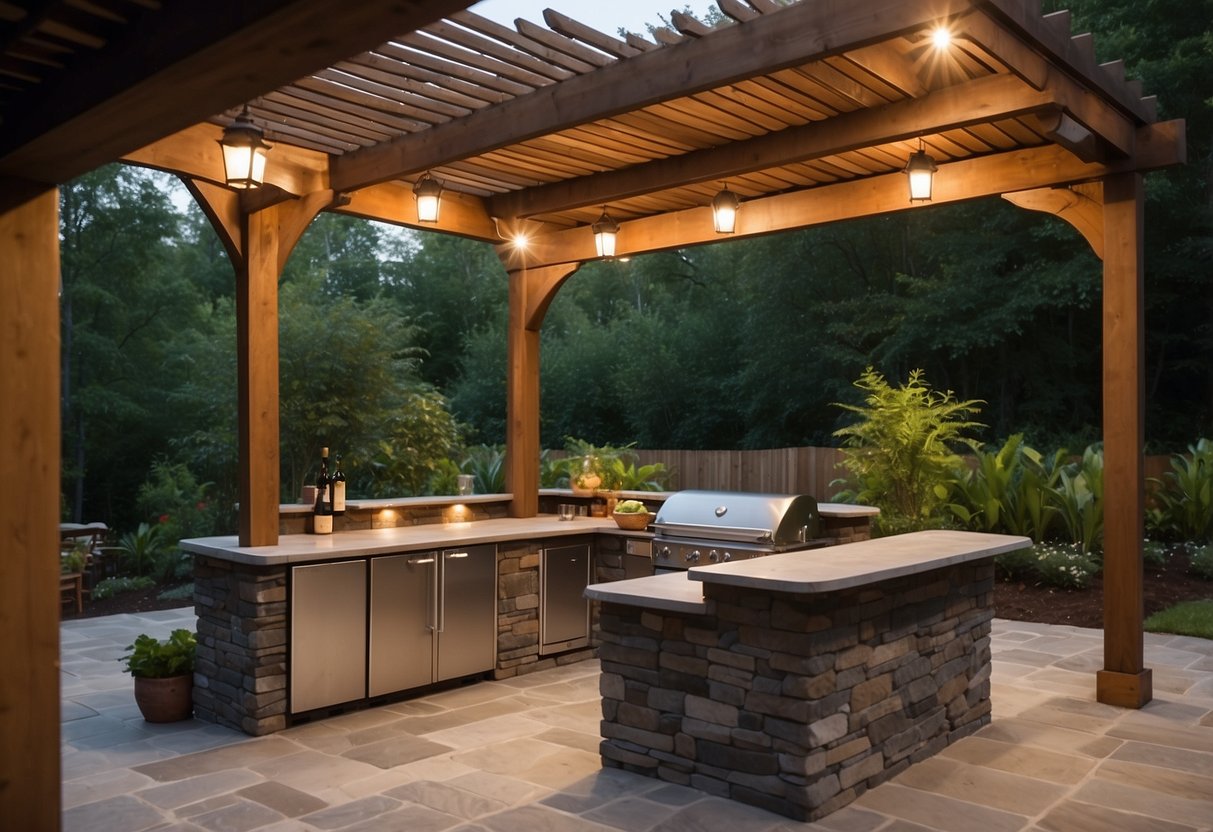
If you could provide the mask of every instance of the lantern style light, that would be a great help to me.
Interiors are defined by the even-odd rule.
[[[440,199],[443,187],[440,181],[430,176],[428,172],[415,182],[413,190],[417,204],[417,215],[420,222],[436,223],[439,217]]]
[[[598,257],[610,258],[614,257],[616,249],[616,241],[619,225],[607,212],[605,205],[601,216],[591,227]]]
[[[271,146],[263,141],[264,132],[253,123],[247,103],[231,124],[224,129],[220,143],[223,154],[226,184],[230,187],[238,189],[254,189],[263,185],[267,152]]]
[[[910,202],[928,201],[932,200],[933,177],[937,167],[932,157],[926,153],[921,138],[919,149],[911,154],[904,170],[908,177]]]
[[[735,232],[736,218],[740,205],[740,201],[737,195],[727,188],[727,182],[724,187],[712,200],[713,219],[715,232],[722,234],[731,234]]]

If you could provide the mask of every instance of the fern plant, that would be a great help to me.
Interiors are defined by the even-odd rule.
[[[967,433],[981,424],[969,418],[980,411],[981,400],[958,400],[951,391],[937,392],[927,384],[922,370],[912,370],[906,383],[893,388],[880,373],[868,366],[854,385],[865,394],[862,405],[840,404],[835,405],[858,415],[858,421],[835,432],[844,442],[844,465],[856,479],[857,489],[839,496],[879,507],[900,530],[940,525],[954,470],[962,463],[955,449],[962,446],[976,452],[980,445]]]

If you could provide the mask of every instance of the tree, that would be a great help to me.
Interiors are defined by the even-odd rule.
[[[176,334],[195,325],[201,310],[199,292],[182,274],[181,219],[168,199],[162,178],[128,167],[111,164],[61,187],[61,284],[64,494],[68,495],[68,515],[75,520],[99,517],[127,522],[133,517],[136,492],[153,455],[166,451],[179,413],[166,406],[165,390],[174,387],[171,356]]]

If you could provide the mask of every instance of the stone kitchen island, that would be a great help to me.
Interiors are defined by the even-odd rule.
[[[588,517],[566,522],[549,513],[530,518],[506,518],[509,494],[353,501],[331,535],[305,535],[307,506],[283,505],[279,542],[274,546],[240,547],[235,536],[183,540],[180,546],[194,556],[195,606],[198,616],[198,650],[194,696],[196,717],[258,735],[275,732],[294,722],[403,695],[428,683],[398,669],[381,674],[376,656],[403,631],[457,629],[403,580],[413,564],[428,564],[448,557],[489,560],[479,587],[462,586],[458,603],[477,615],[477,663],[453,665],[435,679],[504,678],[594,656],[597,604],[589,605],[579,588],[566,599],[583,604],[589,626],[585,638],[560,641],[558,634],[545,643],[543,559],[551,551],[587,553],[587,582],[622,579],[636,562],[648,566],[649,532],[620,530],[612,519]],[[822,526],[834,542],[866,538],[873,509],[821,504]],[[667,495],[646,493],[635,495],[657,508]],[[551,500],[577,501],[556,490],[545,494]],[[304,639],[321,638],[316,650],[304,647]],[[445,657],[462,656],[468,649],[447,649]],[[390,614],[377,617],[376,610],[391,605]]]
[[[863,792],[990,721],[990,629],[995,555],[1032,545],[1028,538],[952,531],[927,531],[713,566],[589,587],[586,595],[601,602],[600,626],[603,762],[768,809],[799,820],[815,820],[851,802]]]

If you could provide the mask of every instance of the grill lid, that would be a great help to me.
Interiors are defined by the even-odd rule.
[[[816,500],[808,495],[764,494],[759,493],[687,490],[672,494],[659,510],[653,526],[657,535],[752,543],[776,547],[790,546],[803,543],[817,537],[819,518]]]

